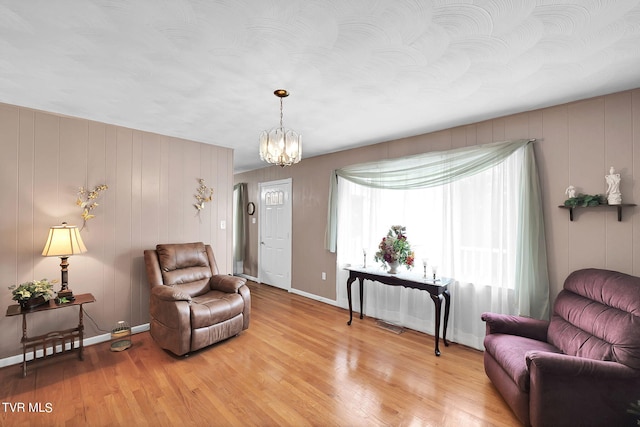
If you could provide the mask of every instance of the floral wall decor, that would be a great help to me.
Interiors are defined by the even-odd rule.
[[[101,192],[107,190],[109,186],[102,184],[104,185],[97,185],[94,189],[90,191],[84,187],[80,187],[78,193],[76,204],[81,207],[83,211],[81,215],[83,219],[83,225],[81,231],[86,226],[86,222],[96,216],[90,212],[98,206],[97,200],[99,197]]]
[[[199,186],[195,195],[197,202],[193,205],[197,210],[198,215],[202,209],[203,210],[206,202],[211,202],[213,198],[213,189],[206,186],[204,178],[198,179]]]

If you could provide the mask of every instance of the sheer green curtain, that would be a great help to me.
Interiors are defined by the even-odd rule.
[[[520,218],[517,218],[518,224],[517,260],[515,272],[517,310],[519,314],[540,318],[548,318],[549,285],[541,197],[533,146],[533,140],[522,139],[513,141],[501,142],[401,158],[355,165],[334,171],[331,177],[328,211],[327,229],[325,245],[330,252],[336,252],[338,205],[338,177],[366,187],[403,190],[435,187],[480,173],[499,164],[519,150],[523,150],[522,161],[518,184],[520,189],[519,194]]]
[[[245,231],[246,225],[244,208],[245,209],[247,197],[247,184],[245,183],[235,184],[233,189],[234,197],[234,206],[233,213],[234,217],[233,228],[233,237],[234,259],[236,263],[244,260],[245,246]]]

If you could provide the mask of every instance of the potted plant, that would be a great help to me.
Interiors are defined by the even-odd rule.
[[[41,280],[34,280],[9,287],[12,292],[12,299],[18,302],[22,309],[30,309],[46,303],[53,297],[53,283],[56,281],[50,282],[45,278]]]
[[[379,248],[375,255],[374,260],[382,262],[383,265],[389,267],[389,273],[393,274],[397,273],[397,268],[401,265],[405,265],[410,269],[414,264],[414,254],[408,241],[406,235],[406,227],[397,225],[391,227],[386,236],[380,241]]]

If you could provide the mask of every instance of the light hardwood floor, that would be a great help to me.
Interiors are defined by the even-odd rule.
[[[517,421],[484,374],[481,352],[454,343],[445,348],[441,343],[442,357],[433,355],[433,337],[409,329],[399,335],[378,327],[373,318],[355,319],[352,326],[347,326],[348,314],[345,310],[267,286],[250,282],[253,303],[251,327],[238,336],[183,358],[177,358],[160,349],[146,332],[134,336],[134,346],[120,353],[111,352],[107,343],[86,347],[84,362],[71,357],[32,368],[24,380],[18,365],[0,369],[1,402],[24,403],[27,412],[12,412],[7,405],[0,406],[0,425],[7,426],[158,426],[308,426],[518,426]],[[29,403],[40,403],[42,412],[28,412]]]

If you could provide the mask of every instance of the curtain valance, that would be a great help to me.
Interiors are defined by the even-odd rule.
[[[425,188],[440,185],[478,173],[488,169],[503,161],[516,151],[534,140],[521,139],[519,140],[493,143],[444,151],[426,153],[407,157],[353,165],[333,171],[329,191],[329,201],[327,227],[325,242],[326,249],[334,253],[336,249],[337,219],[337,178],[341,177],[357,184],[376,188],[395,189],[414,189]]]

